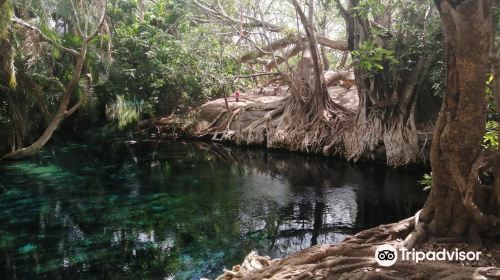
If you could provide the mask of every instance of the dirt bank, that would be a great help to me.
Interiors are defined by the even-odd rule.
[[[212,141],[235,143],[239,145],[257,145],[266,147],[328,155],[338,155],[354,161],[363,160],[385,161],[388,165],[397,166],[427,162],[432,133],[432,127],[426,126],[417,126],[411,135],[398,135],[398,137],[381,132],[375,134],[370,131],[364,133],[353,133],[359,101],[356,85],[345,86],[341,83],[333,82],[328,87],[329,96],[334,105],[338,105],[342,109],[342,113],[334,126],[328,124],[320,127],[312,121],[306,122],[292,113],[284,114],[292,106],[291,98],[288,86],[278,85],[272,85],[265,87],[258,87],[250,91],[241,94],[237,101],[235,95],[210,101],[204,104],[197,110],[188,116],[179,117],[171,116],[157,120],[155,132],[170,137],[185,136],[206,138]],[[380,131],[389,131],[396,130],[388,126]],[[399,147],[395,144],[402,141],[406,144]],[[414,141],[414,145],[410,147],[405,143]],[[391,148],[390,153],[386,152],[388,144]],[[399,142],[393,143],[395,137]],[[289,116],[285,121],[284,115]]]

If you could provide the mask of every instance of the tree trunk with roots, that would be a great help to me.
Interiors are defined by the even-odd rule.
[[[298,49],[302,51],[302,57],[295,70],[290,73],[280,73],[288,85],[290,92],[290,97],[284,99],[277,104],[273,103],[263,108],[248,107],[235,109],[233,112],[223,113],[211,124],[212,131],[226,130],[225,139],[234,140],[238,143],[251,144],[264,144],[270,148],[284,148],[289,150],[313,152],[322,152],[323,147],[331,143],[335,139],[339,140],[340,123],[344,123],[345,117],[350,113],[342,107],[334,103],[328,95],[320,53],[318,48],[317,37],[313,32],[311,10],[313,5],[309,5],[309,20],[296,1],[293,2],[305,30],[305,40],[298,40],[300,45]],[[230,129],[233,122],[238,122],[240,113],[249,111],[268,111],[265,115],[244,127],[237,125],[238,133]],[[348,75],[348,71],[335,73],[329,80],[336,80]],[[273,56],[273,67],[287,61],[279,61]],[[268,47],[271,52],[274,48]]]
[[[296,1],[292,1],[299,15],[306,32],[308,43],[303,52],[303,56],[297,67],[297,70],[289,75],[289,83],[291,96],[281,118],[274,127],[269,130],[268,147],[275,148],[291,148],[292,150],[309,151],[319,152],[331,139],[338,130],[336,125],[340,124],[345,110],[334,103],[329,96],[325,82],[319,49],[313,31],[313,5],[311,0],[309,4],[309,17],[307,18]]]
[[[484,189],[479,185],[478,168],[487,156],[482,153],[482,138],[484,134],[486,117],[485,90],[487,75],[490,69],[489,51],[491,31],[491,3],[487,0],[435,0],[441,15],[444,32],[446,36],[447,62],[446,93],[434,132],[431,155],[433,178],[431,192],[423,209],[416,217],[366,230],[347,238],[339,244],[315,246],[281,259],[273,260],[250,253],[242,264],[235,267],[217,279],[223,280],[236,279],[437,279],[500,279],[499,262],[480,265],[425,261],[417,264],[410,261],[398,260],[392,267],[382,267],[375,262],[374,253],[378,245],[390,243],[396,247],[412,248],[421,244],[427,236],[437,237],[434,241],[452,242],[451,246],[429,242],[426,246],[426,250],[433,251],[461,246],[464,251],[477,250],[475,242],[483,237],[498,237],[500,233],[500,198],[499,162],[497,162],[496,185],[495,189]],[[500,86],[499,77],[495,76],[496,103],[500,106]],[[499,71],[498,52],[493,60],[495,74]],[[469,244],[453,243],[453,239],[463,241],[466,235],[470,235]]]
[[[384,146],[388,165],[399,166],[423,161],[423,152],[419,145],[416,122],[417,96],[430,93],[428,89],[420,85],[423,76],[434,58],[432,54],[414,58],[415,63],[409,65],[410,70],[394,73],[388,59],[381,62],[383,69],[372,70],[363,68],[362,63],[357,62],[354,69],[359,99],[359,107],[356,118],[352,121],[351,128],[344,135],[344,150],[346,156],[350,159],[356,160],[363,157],[374,158],[378,149]],[[337,0],[337,6],[345,19],[348,36],[349,51],[362,51],[363,44],[371,42],[374,46],[390,50],[395,49],[405,49],[404,42],[396,42],[401,46],[390,46],[388,38],[394,36],[389,32],[391,20],[389,8],[384,6],[383,12],[371,21],[366,17],[359,14],[355,9],[359,4],[360,0],[349,0],[347,9]],[[418,15],[409,23],[415,25],[424,20],[422,15]],[[429,108],[425,108],[428,114],[433,114]],[[378,32],[381,35],[373,35]],[[353,56],[354,61],[357,57]]]
[[[339,154],[355,161],[362,158],[381,159],[385,153],[387,163],[392,166],[400,166],[424,161],[424,151],[418,137],[416,119],[418,111],[417,100],[418,95],[431,94],[429,84],[422,85],[423,77],[435,57],[431,55],[422,56],[414,55],[409,60],[415,60],[407,68],[396,73],[387,59],[382,62],[384,69],[375,71],[363,69],[358,63],[355,69],[356,83],[360,100],[358,111],[356,115],[331,101],[322,81],[323,71],[321,55],[318,46],[326,46],[339,50],[359,51],[363,43],[373,41],[375,46],[390,49],[406,49],[403,40],[396,40],[400,45],[388,46],[390,40],[382,34],[389,29],[391,21],[390,12],[386,11],[375,17],[373,22],[359,15],[354,8],[358,6],[360,0],[350,0],[347,11],[338,0],[338,6],[346,22],[348,34],[348,41],[334,41],[315,33],[311,18],[313,6],[309,0],[309,18],[301,10],[299,14],[305,33],[298,31],[298,37],[290,36],[277,40],[259,48],[253,40],[244,35],[258,50],[245,53],[239,58],[240,63],[251,61],[264,64],[267,71],[275,67],[287,83],[291,96],[279,105],[239,108],[232,112],[222,113],[210,128],[210,133],[223,134],[227,135],[216,140],[232,140],[242,144],[260,144],[272,148],[282,148],[290,150],[322,153],[326,155]],[[201,10],[219,19],[245,25],[228,15],[223,9],[197,3]],[[289,74],[281,72],[278,66],[301,52],[302,58],[296,69]],[[263,109],[269,111],[261,118],[248,125],[239,126],[239,118],[247,121],[249,117],[238,116]],[[273,32],[286,30],[282,27],[264,22],[262,18],[252,20],[249,27],[262,26]],[[427,115],[435,116],[438,107],[428,106],[424,109]],[[411,23],[417,26],[426,13],[420,12]],[[294,45],[280,57],[274,52],[290,45]],[[271,60],[258,59],[263,56],[272,56]],[[301,8],[294,4],[297,11]],[[429,123],[435,120],[429,117]],[[412,34],[403,37],[416,36]]]
[[[431,152],[432,172],[433,176],[431,192],[420,215],[416,231],[408,240],[408,247],[416,246],[424,239],[426,234],[443,237],[457,237],[468,235],[475,241],[480,241],[479,234],[490,236],[498,236],[500,227],[498,201],[488,201],[487,197],[493,197],[491,190],[482,189],[478,180],[478,169],[484,158],[481,145],[485,129],[485,82],[489,69],[489,51],[491,31],[491,9],[489,0],[443,1],[436,0],[441,17],[446,40],[447,52],[447,70],[445,99],[435,128]]]

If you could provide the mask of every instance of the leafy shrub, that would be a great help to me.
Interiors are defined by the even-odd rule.
[[[432,185],[432,172],[430,173],[425,173],[423,176],[422,180],[418,181],[420,185],[421,185],[425,188],[422,190],[426,191],[431,189]]]
[[[384,69],[384,64],[393,65],[397,65],[398,63],[394,56],[394,51],[375,46],[372,42],[367,41],[363,43],[357,51],[353,51],[352,54],[355,62],[359,63],[360,67],[370,73],[373,73]]]
[[[499,126],[498,122],[494,121],[488,121],[486,125],[486,132],[484,136],[483,137],[483,146],[488,149],[495,150],[499,148],[498,128]]]

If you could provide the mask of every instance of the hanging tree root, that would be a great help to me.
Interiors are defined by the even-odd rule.
[[[458,263],[432,262],[427,261],[417,263],[400,260],[390,267],[381,267],[375,262],[374,254],[377,247],[382,244],[391,244],[396,248],[404,246],[403,238],[415,228],[415,221],[413,217],[397,223],[380,226],[363,231],[351,237],[336,245],[323,245],[311,247],[282,259],[275,259],[259,256],[256,252],[252,252],[247,256],[242,264],[234,266],[231,270],[225,270],[223,275],[219,276],[217,280],[248,279],[363,279],[446,279],[450,280],[459,279],[500,279],[500,269],[492,266],[464,266]]]
[[[329,72],[324,74],[324,86],[320,89],[314,86],[317,81],[312,77],[310,60],[303,59],[297,69],[283,76],[288,86],[289,96],[252,96],[244,102],[238,102],[225,107],[222,102],[210,102],[201,107],[197,118],[201,124],[190,130],[195,131],[194,136],[210,137],[215,141],[225,141],[243,145],[257,145],[274,148],[311,153],[320,153],[324,155],[338,155],[354,161],[361,159],[385,159],[390,166],[399,166],[420,162],[424,161],[423,151],[412,115],[405,121],[400,114],[380,112],[374,109],[362,111],[357,114],[350,108],[342,107],[342,102],[331,98],[326,89],[327,85],[348,77],[350,72],[344,71]]]
[[[354,113],[333,102],[328,95],[326,91],[319,94],[311,87],[312,83],[306,60],[300,62],[305,65],[299,70],[290,74],[288,78],[290,95],[278,101],[267,103],[254,103],[228,111],[221,112],[208,127],[206,134],[217,135],[216,140],[232,141],[244,145],[263,145],[269,148],[280,148],[295,151],[322,153],[325,146],[340,146],[342,128],[347,121]],[[339,71],[328,76],[328,82],[339,80],[349,74],[347,71]]]
[[[326,155],[338,155],[356,161],[362,158],[375,159],[385,157],[388,165],[399,166],[420,162],[424,159],[423,150],[418,141],[417,129],[413,123],[405,123],[402,118],[395,117],[389,120],[385,120],[371,113],[366,117],[362,114],[358,115],[338,105],[330,99],[326,99],[323,106],[319,108],[311,97],[302,94],[309,91],[298,84],[295,90],[291,89],[292,95],[271,103],[253,103],[245,106],[223,111],[217,115],[205,131],[205,135],[217,135],[214,140],[234,142],[241,145],[260,145],[270,148],[274,148],[305,152],[320,153]]]
[[[356,161],[363,157],[368,158],[373,160],[377,157],[377,153],[382,153],[377,149],[383,148],[386,158],[387,164],[391,166],[401,166],[420,162],[424,160],[423,149],[419,146],[417,130],[412,116],[409,121],[404,121],[401,115],[389,117],[383,117],[384,114],[371,109],[369,112],[363,111],[359,113],[356,119],[351,119],[350,129],[345,131],[342,141],[345,151],[345,156],[350,160]],[[332,149],[328,146],[327,149]]]
[[[283,112],[290,97],[286,97],[277,101],[268,103],[262,103],[258,102],[247,105],[243,107],[238,107],[229,111],[224,111],[218,114],[205,131],[203,135],[221,135],[216,140],[231,141],[239,144],[252,145],[265,145],[267,141],[266,137],[268,128]]]

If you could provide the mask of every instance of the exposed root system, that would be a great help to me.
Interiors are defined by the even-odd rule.
[[[279,96],[269,102],[240,102],[237,106],[233,106],[228,110],[219,105],[217,114],[203,112],[201,117],[208,121],[208,125],[197,134],[208,136],[215,141],[226,141],[244,145],[258,145],[272,148],[328,155],[338,155],[354,161],[365,159],[371,160],[380,159],[386,160],[387,164],[393,166],[399,166],[422,162],[425,160],[425,150],[430,143],[429,139],[425,141],[419,141],[418,129],[413,121],[405,121],[399,116],[388,118],[373,111],[367,114],[363,113],[356,114],[353,109],[342,106],[337,99],[326,99],[322,106],[318,106],[311,97],[303,94],[305,89],[296,87],[289,89],[293,94],[286,96]],[[356,94],[355,89],[344,93],[352,96]],[[208,109],[202,107],[202,111],[215,111],[213,106]],[[430,138],[430,132],[425,135]]]
[[[225,270],[223,275],[219,276],[217,280],[248,279],[364,279],[454,279],[500,279],[500,269],[496,267],[496,260],[484,260],[477,264],[450,262],[421,262],[417,264],[413,262],[400,260],[390,267],[379,266],[375,261],[374,254],[377,247],[382,244],[391,244],[396,248],[404,246],[403,238],[415,228],[414,217],[397,223],[379,226],[359,233],[336,245],[327,245],[315,246],[282,259],[272,259],[268,257],[259,256],[256,252],[252,252],[247,256],[242,264],[234,266],[231,270]],[[437,250],[438,243],[432,243],[428,250]]]

